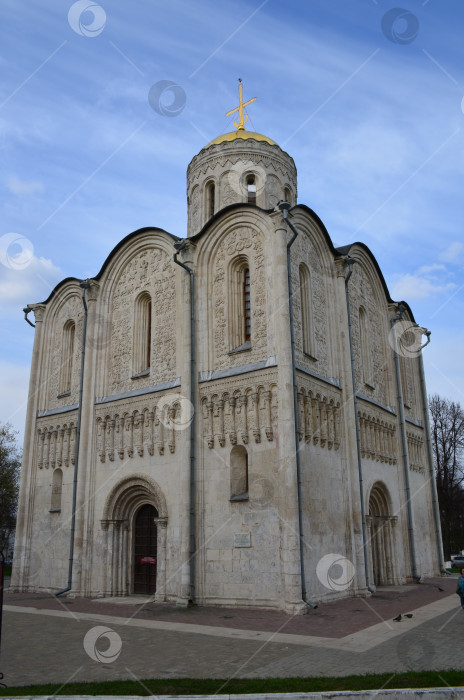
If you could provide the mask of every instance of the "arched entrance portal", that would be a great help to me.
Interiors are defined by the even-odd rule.
[[[165,497],[158,484],[149,477],[139,474],[123,479],[114,486],[107,498],[101,522],[103,533],[103,557],[99,565],[102,569],[102,591],[104,595],[121,596],[137,593],[155,595],[155,601],[166,601],[166,550],[167,510]]]
[[[368,532],[369,552],[369,565],[371,582],[377,586],[382,585],[394,585],[398,584],[395,535],[395,529],[397,517],[391,515],[390,499],[388,491],[384,484],[377,482],[372,488],[369,499],[369,514],[366,518]]]
[[[135,517],[134,530],[134,559],[133,582],[133,592],[136,594],[154,594],[156,590],[157,540],[157,527],[155,519],[158,519],[158,512],[152,505],[146,504],[138,510]]]

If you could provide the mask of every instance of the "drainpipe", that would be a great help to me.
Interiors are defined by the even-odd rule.
[[[293,314],[293,291],[291,276],[291,260],[290,249],[296,239],[298,232],[291,222],[288,217],[288,212],[291,206],[289,202],[282,201],[278,205],[282,212],[284,221],[287,223],[293,233],[291,240],[287,244],[287,264],[289,299],[289,309],[291,353],[293,388],[294,415],[295,437],[295,445],[297,480],[298,511],[299,531],[300,568],[302,599],[309,607],[317,609],[318,605],[307,598],[304,563],[304,545],[302,501],[301,465],[300,460],[299,433],[299,419],[298,412],[295,346]]]
[[[188,241],[184,240],[174,244],[176,251],[174,255],[174,262],[180,266],[189,273],[190,277],[190,400],[193,412],[190,428],[190,510],[189,516],[190,520],[189,529],[189,586],[190,590],[189,597],[189,602],[193,604],[194,598],[195,572],[195,467],[195,387],[194,383],[195,361],[195,320],[194,297],[194,271],[186,265],[177,259],[178,253],[188,245]]]
[[[23,310],[24,314],[25,314],[24,318],[28,324],[34,328],[36,324],[33,323],[29,320],[28,315],[32,310],[32,309],[28,304]]]
[[[429,466],[429,476],[431,484],[433,509],[438,553],[440,569],[441,573],[447,574],[445,567],[441,529],[441,525],[434,467],[432,444],[428,404],[425,380],[424,366],[423,362],[422,351],[430,342],[430,338],[431,332],[425,329],[424,333],[427,339],[425,343],[421,346],[419,356],[419,366],[422,404],[423,410],[428,462]]]
[[[90,288],[90,282],[86,280],[79,283],[82,290],[82,301],[84,309],[84,313],[82,338],[79,394],[78,405],[77,428],[76,440],[72,503],[72,512],[70,537],[69,558],[67,587],[55,593],[56,597],[61,595],[71,590],[72,586],[73,563],[76,509],[77,485],[80,437],[82,406],[83,385],[86,335],[88,311],[85,296],[85,290]]]
[[[407,501],[408,527],[412,566],[412,574],[417,583],[421,580],[417,570],[412,506],[410,491],[409,464],[409,460],[407,444],[406,425],[404,411],[403,391],[402,389],[397,338],[396,331],[396,323],[403,318],[406,308],[400,304],[397,309],[398,311],[397,315],[391,319],[391,323],[393,343],[397,390],[397,399],[399,412],[403,462]]]
[[[360,499],[362,530],[363,553],[366,585],[368,591],[375,594],[375,590],[371,586],[370,582],[368,550],[367,545],[367,534],[364,496],[363,473],[359,422],[356,391],[355,368],[353,345],[351,315],[349,289],[348,284],[353,272],[353,266],[357,261],[351,257],[345,257],[345,263],[348,267],[348,273],[345,279],[345,290],[347,311],[350,354],[351,369],[353,404],[355,419],[355,428],[357,452],[358,472],[360,495]]]

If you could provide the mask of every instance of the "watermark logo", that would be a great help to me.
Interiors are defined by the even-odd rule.
[[[259,474],[251,479],[250,488],[250,506],[251,510],[265,510],[272,504],[274,497],[274,483],[268,478]]]
[[[19,234],[15,233],[8,233],[0,237],[0,263],[6,267],[15,270],[22,270],[28,267],[32,261],[34,256],[34,252],[33,245],[30,240]]]
[[[353,564],[349,559],[339,554],[331,553],[322,557],[319,561],[316,568],[316,574],[318,579],[323,586],[328,589],[336,592],[340,592],[348,589],[352,584],[355,574],[355,569]]]
[[[432,664],[435,654],[435,649],[433,643],[428,639],[411,639],[410,635],[402,635],[397,647],[397,656],[403,667],[409,670],[414,671],[429,670],[433,668]]]
[[[394,43],[404,45],[412,43],[417,37],[419,30],[419,21],[416,15],[405,9],[399,8],[392,8],[383,15],[381,23],[382,32],[388,40]]]
[[[105,349],[110,343],[114,324],[109,320],[107,314],[97,313],[95,316],[95,322],[91,333],[88,338],[89,346],[97,350]]]
[[[88,656],[93,660],[100,663],[107,664],[112,663],[117,660],[121,652],[122,646],[122,640],[118,633],[110,628],[103,626],[95,626],[88,631],[85,636],[83,642],[84,649]],[[105,649],[105,644],[101,644],[102,640],[106,640],[109,644]]]
[[[398,355],[407,358],[415,358],[420,354],[423,343],[423,337],[424,329],[408,320],[396,322],[395,326],[391,330],[389,334],[389,342],[393,350],[395,346],[394,339],[394,335],[396,332]]]
[[[157,416],[165,428],[182,431],[190,426],[194,417],[194,407],[190,400],[180,394],[175,394],[162,397],[157,406]]]
[[[150,105],[154,111],[163,116],[172,117],[176,117],[184,110],[187,99],[185,91],[181,86],[170,80],[161,80],[154,84],[150,89],[148,96],[148,100]]]
[[[68,22],[72,30],[81,36],[90,37],[95,37],[102,33],[106,24],[106,14],[103,8],[90,0],[79,0],[70,7],[68,14]]]

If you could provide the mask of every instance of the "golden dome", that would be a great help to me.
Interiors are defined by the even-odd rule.
[[[233,141],[236,139],[253,139],[257,141],[264,141],[272,145],[277,145],[274,141],[269,138],[268,137],[258,133],[249,131],[243,129],[235,131],[220,135],[207,144],[206,148],[212,145],[219,144],[228,141]]]

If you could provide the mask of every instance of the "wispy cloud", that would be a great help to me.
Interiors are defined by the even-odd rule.
[[[31,182],[22,181],[18,178],[13,176],[8,179],[6,187],[12,194],[20,196],[29,195],[42,192],[44,191],[44,186],[43,182],[39,181],[29,181]]]
[[[439,256],[439,260],[450,263],[458,262],[464,249],[464,244],[455,241],[450,244],[446,250],[442,252]]]

